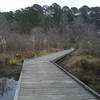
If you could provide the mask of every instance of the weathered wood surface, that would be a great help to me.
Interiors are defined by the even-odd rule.
[[[50,54],[51,55],[41,57],[28,60],[25,60],[22,71],[19,84],[20,87],[17,90],[16,95],[14,100],[98,100],[94,96],[82,87],[75,81],[70,77],[63,72],[52,63],[49,61],[51,61],[70,52],[73,49],[69,50],[68,50],[61,52]]]

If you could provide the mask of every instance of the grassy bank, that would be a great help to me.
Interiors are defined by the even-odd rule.
[[[96,51],[96,53],[92,51],[84,50],[76,50],[76,51],[69,55],[65,57],[63,61],[59,62],[59,63],[64,65],[63,67],[68,71],[74,75],[90,87],[99,93],[100,93],[100,56],[98,52],[98,55]]]
[[[51,49],[45,50],[22,50],[18,51],[14,50],[8,50],[1,52],[0,53],[0,77],[13,77],[17,80],[18,80],[22,67],[22,66],[24,59],[28,58],[32,58],[48,54],[54,52],[60,51],[62,49],[49,48]]]

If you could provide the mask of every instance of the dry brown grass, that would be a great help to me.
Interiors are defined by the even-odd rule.
[[[15,65],[19,63],[22,63],[24,59],[29,58],[38,57],[39,56],[46,55],[53,52],[61,51],[61,49],[51,48],[50,49],[42,50],[18,50],[20,51],[10,50],[11,51],[8,50],[0,53],[0,64],[3,64],[8,65],[6,64],[11,65]]]
[[[51,49],[38,51],[34,50],[22,50],[18,51],[12,50],[9,51],[9,50],[1,52],[0,53],[0,77],[13,77],[17,80],[18,80],[22,66],[23,60],[27,58],[31,58],[40,56],[48,54],[54,52],[60,51],[62,49],[58,49],[52,48]]]
[[[93,55],[91,51],[89,54],[89,51],[85,51],[87,52],[83,51],[85,50],[79,51],[78,50],[76,51],[70,55],[65,57],[64,61],[60,62],[63,63],[65,65],[64,68],[73,74],[77,77],[82,81],[98,92],[100,93],[100,59],[99,54],[97,57],[93,51]]]

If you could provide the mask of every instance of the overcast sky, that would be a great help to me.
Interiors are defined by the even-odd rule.
[[[92,6],[100,6],[100,0],[0,0],[0,10],[1,12],[6,11],[13,11],[18,9],[23,8],[30,6],[32,6],[34,4],[46,5],[50,5],[55,2],[62,6],[66,5],[70,7],[74,7],[74,6],[79,8],[80,7],[84,5],[87,5],[91,7]]]

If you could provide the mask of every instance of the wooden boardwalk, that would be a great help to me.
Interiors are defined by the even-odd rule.
[[[55,53],[45,56],[28,60],[25,60],[24,62],[22,71],[18,86],[14,100],[97,100],[97,98],[91,94],[91,93],[86,90],[79,84],[69,76],[67,75],[63,72],[57,67],[52,63],[49,61],[51,61],[68,53],[73,50],[71,49],[72,50],[68,50],[61,52]]]

